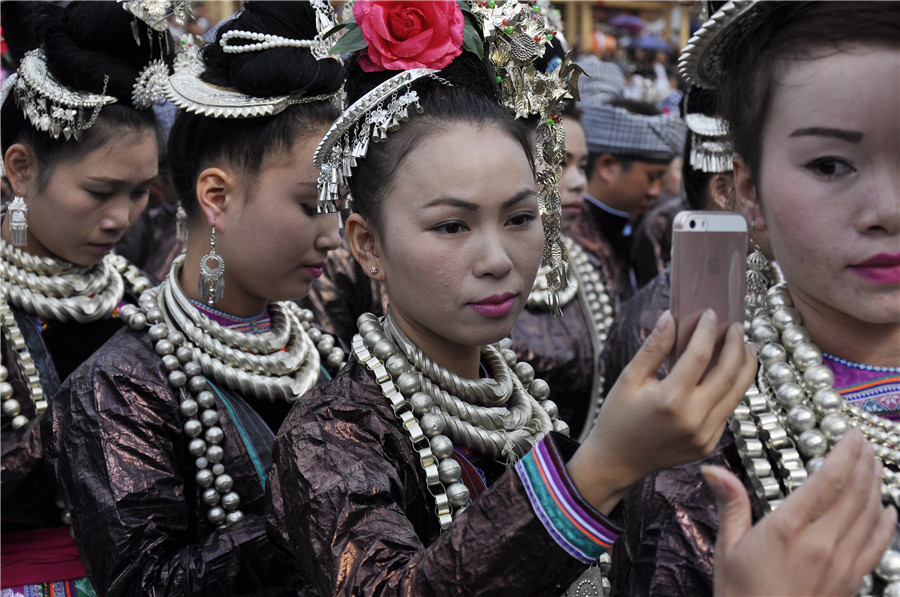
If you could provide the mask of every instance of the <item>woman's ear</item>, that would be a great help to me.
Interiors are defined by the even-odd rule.
[[[744,161],[741,156],[735,155],[733,159],[734,179],[734,189],[738,208],[745,217],[749,225],[753,230],[760,231],[766,230],[766,224],[762,212],[753,175],[749,167]]]
[[[382,281],[386,278],[380,254],[380,248],[375,234],[369,221],[359,214],[355,213],[349,216],[345,225],[345,232],[353,256],[363,269],[367,276],[376,281]]]
[[[28,191],[27,187],[33,184],[37,178],[37,162],[34,154],[30,147],[21,143],[15,143],[8,148],[4,155],[4,162],[8,179],[14,194],[23,196],[27,198]]]
[[[196,193],[200,209],[204,213],[209,225],[215,225],[220,232],[224,232],[227,227],[227,213],[238,189],[238,182],[227,170],[216,167],[210,167],[205,169],[199,174],[196,185]]]

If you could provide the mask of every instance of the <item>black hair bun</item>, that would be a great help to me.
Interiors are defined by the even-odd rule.
[[[48,70],[64,86],[84,92],[101,93],[104,89],[104,78],[108,76],[105,93],[115,97],[124,104],[131,105],[131,97],[135,81],[151,60],[162,57],[171,65],[171,53],[165,50],[173,46],[141,21],[127,12],[119,2],[109,1],[103,2],[75,1],[63,7],[48,5],[44,8],[41,20]],[[135,26],[141,43],[136,43],[133,26]]]
[[[343,69],[339,61],[332,59],[316,60],[307,48],[278,47],[261,51],[241,53],[225,53],[218,42],[226,31],[237,30],[277,35],[292,39],[313,39],[317,34],[315,9],[307,1],[256,1],[245,3],[243,12],[217,30],[216,42],[204,47],[202,56],[206,67],[202,77],[207,83],[235,89],[245,94],[257,97],[266,97],[301,94],[309,96],[331,93],[339,89],[343,81]]]
[[[492,67],[488,61],[480,59],[473,53],[465,50],[438,73],[440,77],[448,81],[455,87],[461,87],[499,101],[499,87],[496,82],[496,76]],[[366,72],[358,65],[358,53],[350,57],[347,69],[347,79],[345,88],[348,98],[347,102],[351,104],[381,83],[399,73],[401,71],[388,71]]]

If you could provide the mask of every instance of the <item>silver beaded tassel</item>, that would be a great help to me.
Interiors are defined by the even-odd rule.
[[[10,227],[12,238],[12,245],[19,247],[27,245],[27,214],[28,208],[23,197],[19,195],[15,195],[13,200],[8,209],[10,220]]]

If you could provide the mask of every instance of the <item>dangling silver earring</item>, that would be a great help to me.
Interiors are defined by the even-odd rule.
[[[179,202],[176,212],[176,239],[183,243],[187,243],[188,237],[188,217],[181,203]]]
[[[16,194],[8,209],[10,220],[10,227],[13,246],[21,247],[27,245],[27,221],[26,217],[28,208],[24,198],[20,195]]]
[[[746,271],[747,299],[750,304],[748,306],[753,311],[764,306],[764,297],[771,282],[767,273],[769,262],[767,258],[762,252],[757,242],[753,240],[753,250],[746,259],[747,267]]]
[[[201,274],[198,283],[198,287],[199,293],[202,299],[208,306],[212,306],[220,301],[223,297],[225,286],[224,274],[225,266],[224,259],[215,252],[215,225],[213,225],[210,240],[210,252],[203,257],[200,262],[201,270]]]

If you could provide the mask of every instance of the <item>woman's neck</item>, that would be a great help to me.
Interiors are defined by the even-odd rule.
[[[900,323],[870,323],[861,321],[844,313],[825,307],[819,303],[808,300],[794,292],[790,292],[796,309],[800,313],[803,325],[808,331],[813,342],[821,351],[852,362],[881,367],[900,367]]]
[[[481,347],[458,344],[436,335],[432,331],[411,323],[394,312],[393,317],[396,324],[413,344],[417,346],[427,356],[438,365],[465,379],[475,379],[480,378]]]

